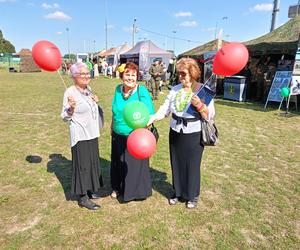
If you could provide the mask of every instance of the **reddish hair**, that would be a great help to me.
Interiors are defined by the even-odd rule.
[[[136,72],[137,78],[138,76],[139,71],[138,73],[138,67],[135,63],[131,62],[127,62],[124,68],[124,70],[121,74],[120,72],[120,77],[122,78],[125,71],[128,70],[132,70]]]

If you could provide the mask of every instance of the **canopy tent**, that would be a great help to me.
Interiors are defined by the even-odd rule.
[[[139,65],[139,70],[142,71],[148,71],[151,65],[156,58],[164,62],[167,67],[169,63],[169,61],[173,56],[173,54],[156,46],[152,41],[148,40],[146,41],[142,41],[137,43],[133,48],[126,52],[120,54],[120,59],[122,63],[124,63],[128,61],[132,61],[137,64]]]
[[[220,46],[229,42],[222,40],[216,39],[209,42],[194,48],[179,55],[178,58],[186,57],[190,57],[195,59],[198,60],[203,63],[204,58],[204,54],[209,53],[207,52],[217,51]]]
[[[300,15],[295,17],[273,31],[255,39],[248,41],[244,43],[248,49],[251,56],[268,55],[280,55],[284,54],[288,55],[295,56],[298,46],[298,42],[300,30]]]
[[[114,55],[116,52],[117,48],[115,47],[113,47],[109,49],[102,54],[103,57],[108,57],[106,56]]]
[[[120,54],[124,53],[131,49],[131,47],[126,43],[122,45],[121,45],[118,47],[117,47],[115,52],[114,55],[110,55],[110,57],[113,57],[113,63],[114,65],[118,65],[120,61]]]
[[[106,50],[104,49],[102,50],[95,55],[97,57],[104,57],[104,56],[106,52]]]

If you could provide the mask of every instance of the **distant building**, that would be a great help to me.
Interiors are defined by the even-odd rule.
[[[20,57],[20,72],[41,72],[41,70],[35,63],[33,59],[31,51],[28,49],[21,49],[21,50],[18,54]]]

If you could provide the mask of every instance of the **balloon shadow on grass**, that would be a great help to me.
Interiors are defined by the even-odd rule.
[[[72,168],[72,161],[67,159],[67,158],[60,154],[54,153],[49,155],[49,161],[47,164],[47,172],[52,173],[54,173],[59,181],[62,187],[67,201],[72,200],[72,201],[77,200],[77,197],[71,193]],[[101,172],[104,182],[104,186],[100,189],[99,194],[101,197],[105,197],[109,195],[111,190],[105,187],[109,186],[106,183],[108,177],[107,177],[109,173],[110,162],[102,158],[100,158],[100,164]]]

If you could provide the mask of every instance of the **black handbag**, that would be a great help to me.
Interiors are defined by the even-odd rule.
[[[205,146],[216,146],[218,142],[218,130],[213,120],[209,121],[204,119],[201,119],[201,127],[202,125],[201,132],[201,143]]]
[[[157,129],[152,122],[150,129],[151,132],[154,136],[156,140],[156,142],[157,142],[159,138],[159,134]]]

